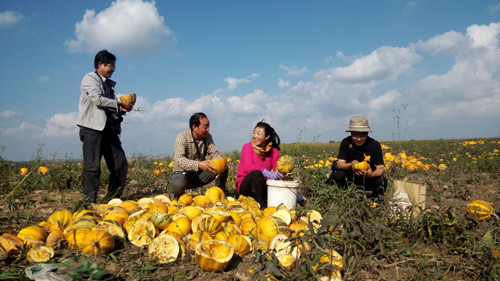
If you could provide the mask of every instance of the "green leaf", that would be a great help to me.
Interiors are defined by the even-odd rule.
[[[494,246],[493,236],[491,232],[491,230],[490,230],[486,232],[482,238],[481,241],[485,244],[489,246]]]
[[[142,267],[141,266],[141,271],[153,271],[157,269],[157,267],[153,265],[147,265]]]
[[[266,263],[266,267],[271,271],[274,276],[281,276],[281,272],[280,271],[276,265],[276,264],[271,261],[267,261]]]

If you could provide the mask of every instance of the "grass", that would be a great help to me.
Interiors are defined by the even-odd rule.
[[[303,184],[302,190],[308,199],[304,206],[297,206],[297,214],[304,214],[313,208],[323,215],[322,227],[316,229],[309,224],[309,235],[293,238],[298,245],[311,245],[301,249],[301,258],[292,271],[282,269],[274,256],[271,260],[266,252],[254,250],[254,255],[241,260],[237,267],[247,264],[254,268],[249,280],[272,278],[279,280],[315,280],[329,270],[328,265],[315,266],[326,249],[334,249],[343,256],[343,280],[389,279],[394,280],[499,280],[500,221],[495,214],[489,221],[479,221],[465,213],[465,206],[476,198],[488,201],[497,209],[499,205],[500,138],[487,139],[459,140],[383,141],[383,152],[395,156],[393,161],[386,160],[386,175],[389,180],[404,179],[427,186],[427,208],[419,215],[394,220],[391,214],[391,205],[386,202],[374,207],[361,191],[352,186],[345,190],[324,184],[338,151],[339,143],[302,143],[282,144],[281,153],[293,156],[297,165],[292,175]],[[23,227],[38,223],[47,217],[39,208],[39,203],[77,209],[74,194],[81,191],[81,164],[70,160],[43,159],[38,157],[32,161],[21,163],[10,162],[0,159],[0,231],[15,234]],[[201,272],[192,257],[169,265],[159,265],[150,260],[143,251],[134,246],[129,245],[104,257],[90,257],[106,268],[111,264],[121,269],[114,271],[116,278],[123,280],[154,280],[160,276],[167,280],[220,276],[225,280],[237,280],[230,272],[217,275]],[[171,175],[170,158],[152,159],[136,155],[130,162],[126,195],[133,199],[169,192],[168,182]],[[30,265],[24,260],[10,259],[0,262],[0,280],[24,278],[24,268]],[[225,154],[232,159],[229,166],[228,194],[235,195],[235,177],[240,152],[230,152]],[[50,171],[44,175],[35,171],[26,176],[19,175],[19,168],[26,167],[31,171],[45,165]],[[78,255],[75,251],[68,250],[56,256],[55,261]],[[101,190],[107,185],[106,167],[102,167]],[[405,153],[407,161],[402,159],[399,153]],[[200,188],[193,193],[201,193],[206,188]],[[442,163],[448,168],[439,168]]]

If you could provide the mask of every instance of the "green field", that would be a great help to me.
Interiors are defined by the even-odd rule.
[[[402,180],[426,186],[427,191],[424,209],[414,216],[391,212],[391,193],[387,193],[386,200],[375,206],[354,185],[346,190],[324,184],[338,151],[339,143],[300,143],[282,144],[280,153],[293,156],[296,166],[290,177],[301,182],[300,190],[307,198],[305,205],[296,207],[296,218],[316,209],[324,217],[319,228],[308,225],[307,235],[295,237],[291,240],[311,244],[308,249],[303,249],[291,272],[282,268],[275,257],[257,248],[243,258],[235,257],[224,273],[206,273],[197,266],[192,250],[188,249],[185,256],[170,264],[159,264],[148,257],[147,249],[134,246],[126,241],[109,254],[101,256],[85,256],[77,249],[61,248],[49,263],[59,263],[70,258],[78,258],[94,262],[100,273],[105,272],[114,280],[230,280],[316,280],[330,269],[328,264],[316,265],[326,249],[334,249],[343,257],[342,280],[500,280],[500,221],[496,212],[500,204],[500,138],[489,139],[381,141],[386,158],[386,175],[391,189],[393,180]],[[56,210],[67,209],[73,212],[81,209],[81,163],[73,160],[45,159],[39,150],[36,159],[24,163],[6,161],[0,158],[0,233],[17,234],[22,228],[45,221]],[[168,183],[171,175],[171,159],[167,157],[155,159],[134,155],[129,164],[128,185],[123,199],[134,200],[164,194],[169,195]],[[0,280],[29,280],[24,270],[31,265],[25,258],[26,249],[19,254],[0,261]],[[494,210],[490,219],[481,221],[466,213],[466,206],[475,199],[490,202]],[[238,151],[225,153],[231,160],[227,196],[239,197],[234,187],[239,155]],[[107,170],[103,167],[100,199],[105,192]],[[208,187],[188,191],[194,196],[205,192]],[[27,174],[20,175],[20,168],[27,168]],[[46,167],[48,172],[37,170],[40,166]]]

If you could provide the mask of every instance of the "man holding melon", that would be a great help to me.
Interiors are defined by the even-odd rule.
[[[332,172],[326,183],[331,184],[335,183],[341,188],[347,188],[348,185],[353,183],[358,186],[362,186],[368,193],[366,196],[376,198],[383,195],[387,187],[387,180],[383,177],[384,169],[384,164],[381,146],[379,142],[367,135],[372,131],[369,126],[367,118],[361,115],[357,115],[350,118],[350,125],[346,132],[350,132],[351,135],[343,139],[340,145],[338,156],[338,160],[332,167]]]
[[[133,102],[123,101],[117,98],[114,89],[116,82],[110,79],[115,70],[116,57],[105,49],[96,54],[94,61],[95,72],[90,72],[83,77],[81,84],[81,94],[79,102],[79,114],[77,124],[80,128],[79,136],[83,144],[83,165],[82,182],[84,197],[84,204],[96,203],[97,195],[99,189],[100,163],[103,155],[110,173],[108,189],[106,200],[121,196],[125,187],[128,165],[124,150],[122,148],[119,136],[121,129],[120,124],[123,119],[122,115],[133,109]]]
[[[225,160],[219,152],[210,133],[210,123],[208,117],[202,112],[194,113],[190,118],[189,125],[190,129],[179,133],[176,138],[174,146],[174,155],[173,174],[170,184],[170,188],[176,198],[183,194],[186,190],[203,186],[210,183],[215,179],[215,185],[224,190],[228,175],[227,162],[225,165]]]

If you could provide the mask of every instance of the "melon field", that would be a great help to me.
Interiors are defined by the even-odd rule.
[[[235,178],[240,155],[238,151],[223,153],[228,160],[229,177],[226,190],[213,198],[210,185],[188,191],[182,199],[175,200],[168,189],[173,159],[129,155],[128,184],[121,200],[104,201],[108,173],[104,163],[98,204],[89,207],[82,204],[81,182],[82,160],[44,158],[41,147],[30,162],[11,162],[0,158],[0,235],[20,237],[14,242],[0,238],[0,280],[33,280],[42,273],[56,275],[63,280],[393,280],[500,280],[500,220],[497,213],[500,206],[500,138],[479,139],[381,141],[389,186],[384,200],[372,201],[355,185],[343,190],[334,185],[325,184],[339,148],[339,142],[281,144],[281,154],[292,156],[295,166],[288,178],[300,182],[299,190],[307,199],[292,209],[281,206],[261,210],[251,199],[240,197],[236,191]],[[425,202],[413,206],[414,213],[400,207],[391,194],[397,179],[425,187]],[[245,239],[220,244],[217,249],[202,255],[198,252],[208,232],[209,241],[229,240],[233,236]],[[54,250],[53,255],[38,263],[34,251],[44,245]],[[467,206],[477,200],[484,201],[480,211],[467,213]],[[62,236],[54,244],[46,238],[58,229]],[[116,225],[104,231],[100,228],[102,221],[111,221]],[[86,214],[87,218],[83,224],[78,218]],[[283,251],[292,258],[285,261]],[[27,226],[38,231],[28,233]],[[266,221],[274,221],[272,226],[267,226]],[[166,244],[158,244],[162,237]],[[155,242],[156,252],[151,249]]]

